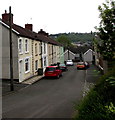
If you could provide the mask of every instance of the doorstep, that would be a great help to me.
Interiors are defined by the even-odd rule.
[[[44,75],[38,76],[39,75],[35,76],[26,80],[21,83],[23,84],[32,84],[36,82],[44,77]]]

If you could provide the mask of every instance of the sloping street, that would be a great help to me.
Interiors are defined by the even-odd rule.
[[[75,103],[80,101],[83,95],[84,86],[86,81],[86,70],[77,70],[75,66],[76,65],[68,67],[68,71],[64,72],[63,71],[63,76],[58,79],[48,79],[44,78],[41,80],[15,93],[7,95],[3,97],[3,118],[71,118],[74,112],[74,105]],[[90,74],[92,72],[94,68],[90,67],[87,71],[90,70]],[[89,77],[88,75],[88,79],[90,79]],[[95,75],[91,76],[94,77],[94,76]]]

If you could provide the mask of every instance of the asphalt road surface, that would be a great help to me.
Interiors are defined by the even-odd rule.
[[[43,78],[43,79],[16,93],[4,96],[2,106],[3,104],[3,118],[72,118],[74,111],[74,107],[75,103],[80,101],[82,97],[84,84],[85,80],[85,70],[77,70],[75,66],[70,66],[68,71],[63,73],[63,76],[58,79],[49,79]]]

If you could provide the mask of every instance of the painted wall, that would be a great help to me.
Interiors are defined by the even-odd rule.
[[[21,37],[19,37],[18,42],[18,46],[19,44],[19,40],[22,40],[22,52],[19,52],[18,50],[19,58],[19,75],[20,77],[19,82],[21,82],[31,77],[32,75],[33,77],[32,68],[32,40],[27,38]],[[25,69],[25,64],[27,57],[29,60],[29,71],[26,72]],[[25,50],[25,41],[28,40],[28,51]],[[21,63],[21,67],[20,65]],[[19,51],[19,48],[18,49]]]
[[[64,54],[64,60],[67,61],[69,59],[71,60],[75,58],[75,54],[70,51],[69,52],[69,58],[68,56],[68,50],[66,50]]]
[[[92,62],[93,60],[93,52],[90,48],[88,51],[84,53],[83,58],[84,61]]]
[[[10,46],[9,33],[9,29],[7,25],[2,25],[4,24],[0,23],[0,31],[2,31],[2,39],[0,39],[1,42],[2,40],[2,54],[0,54],[1,55],[0,57],[2,57],[2,79],[10,79]],[[13,45],[12,43],[13,49],[13,79],[17,79],[18,81],[19,77],[18,64],[18,37],[16,33],[14,32],[12,32],[12,41]],[[1,65],[1,61],[0,63]]]
[[[60,54],[60,63],[64,63],[64,47],[60,46],[59,48]]]
[[[48,65],[49,67],[52,63],[53,65],[52,58],[52,44],[48,44],[47,50],[48,52]]]
[[[40,48],[41,50],[40,41],[33,40],[32,43],[33,41],[32,45],[33,43],[32,48],[33,46],[32,50],[33,48],[32,52],[33,50],[32,57],[32,63],[33,61],[32,65],[33,63],[32,67],[33,75],[37,75],[38,74],[37,70],[39,69],[36,69],[36,65],[36,61],[38,61],[38,67],[37,68],[41,68],[41,62],[40,58],[41,60]]]

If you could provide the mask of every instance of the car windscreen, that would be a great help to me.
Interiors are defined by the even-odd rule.
[[[55,71],[56,69],[52,67],[47,67],[45,71],[46,72],[51,71]]]
[[[82,62],[78,63],[76,64],[78,65],[84,65],[84,63]]]
[[[61,64],[58,66],[62,66],[60,67],[65,66],[65,64]]]

